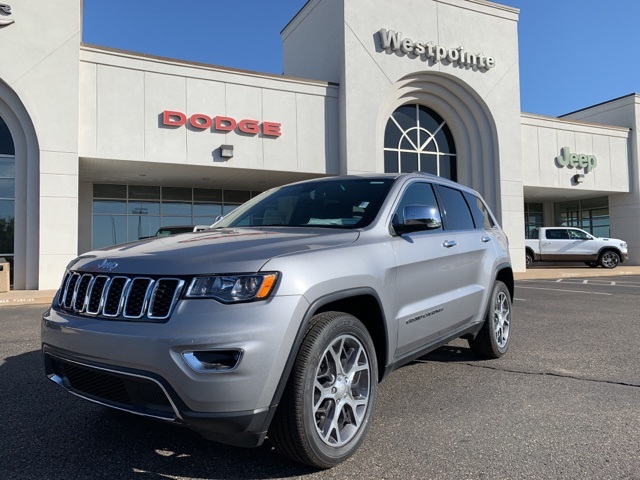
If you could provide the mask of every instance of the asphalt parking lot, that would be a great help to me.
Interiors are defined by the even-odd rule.
[[[522,280],[517,282],[511,350],[498,361],[477,361],[462,341],[456,341],[395,372],[380,385],[378,403],[373,425],[364,446],[349,461],[329,471],[315,471],[289,463],[272,450],[268,442],[258,449],[244,450],[208,442],[189,431],[102,408],[73,397],[44,378],[39,350],[39,316],[45,305],[0,306],[0,409],[3,419],[0,425],[0,479],[134,479],[155,478],[187,479],[356,478],[379,479],[640,479],[640,276],[609,276],[600,278]]]

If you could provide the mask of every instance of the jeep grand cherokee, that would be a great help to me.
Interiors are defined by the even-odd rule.
[[[479,194],[458,184],[425,174],[378,175],[336,177],[297,183],[267,191],[237,209],[208,230],[148,239],[83,254],[68,265],[59,291],[42,321],[42,348],[48,377],[74,394],[102,405],[188,426],[212,440],[240,446],[259,446],[267,436],[276,449],[294,460],[326,469],[348,458],[363,441],[372,421],[378,383],[395,369],[457,337],[467,338],[473,351],[484,358],[500,358],[509,347],[514,283],[505,236]]]

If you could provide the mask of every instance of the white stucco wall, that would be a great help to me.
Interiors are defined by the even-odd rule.
[[[326,83],[234,70],[157,58],[146,58],[130,53],[85,46],[81,49],[80,156],[88,158],[201,166],[211,166],[213,175],[217,169],[239,169],[314,173],[322,175],[338,173],[337,119],[338,115],[338,88]],[[282,136],[276,138],[263,135],[248,135],[234,131],[226,133],[211,129],[201,130],[188,127],[169,127],[162,125],[161,116],[164,110],[178,111],[188,116],[198,113],[214,117],[218,115],[231,117],[237,120],[246,119],[281,123]],[[216,150],[223,144],[234,145],[234,157],[227,161],[220,159]]]
[[[52,2],[45,0],[33,0],[26,2],[10,2],[15,23],[0,29],[0,42],[3,51],[0,66],[0,98],[3,104],[0,115],[13,118],[8,123],[16,144],[16,212],[14,289],[57,288],[67,263],[77,254],[78,166],[78,66],[79,57],[81,1]]]
[[[525,187],[542,187],[550,189],[561,189],[574,196],[578,192],[591,193],[595,196],[602,196],[614,192],[630,192],[629,161],[629,142],[630,130],[626,128],[614,127],[526,114],[522,114],[522,143],[523,183]],[[572,168],[557,165],[556,157],[561,156],[561,148],[569,147],[571,153],[594,155],[598,164],[592,171],[586,172],[584,168]],[[579,184],[572,183],[572,177],[578,173],[584,175],[584,182]]]
[[[337,84],[342,80],[345,59],[344,50],[344,11],[342,7],[342,0],[310,0],[304,7],[289,23],[281,33],[283,45],[283,65],[284,73],[304,78],[323,80]]]

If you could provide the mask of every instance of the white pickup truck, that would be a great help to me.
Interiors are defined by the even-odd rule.
[[[560,261],[583,262],[592,268],[600,265],[604,268],[614,268],[628,259],[627,243],[619,239],[595,237],[582,229],[567,227],[541,227],[532,231],[531,238],[525,240],[526,252],[526,266],[529,267],[535,261],[555,262]]]

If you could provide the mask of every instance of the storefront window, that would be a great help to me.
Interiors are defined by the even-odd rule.
[[[386,127],[384,145],[384,165],[386,173],[422,171],[457,181],[456,156],[455,144],[450,130],[446,123],[437,113],[430,109],[421,105],[414,104],[401,106],[391,115]]]
[[[173,187],[95,184],[93,196],[93,248],[100,248],[152,236],[161,226],[190,225],[211,225],[219,215],[228,213],[258,192],[180,187]],[[0,177],[0,192],[2,187]]]
[[[14,236],[15,212],[15,149],[13,139],[9,130],[4,120],[0,116],[0,257],[10,264],[10,284],[13,285]]]
[[[554,205],[556,226],[569,226],[581,228],[598,237],[608,237],[610,234],[610,222],[608,201],[608,197],[598,197],[598,198],[558,203]]]
[[[529,239],[533,238],[532,233],[536,228],[544,226],[543,221],[543,203],[525,203],[525,238]]]

